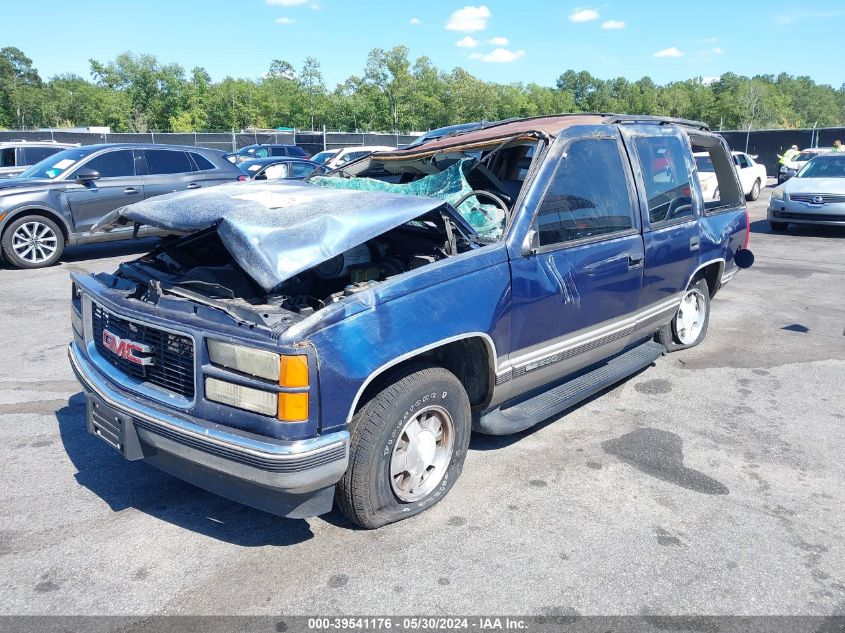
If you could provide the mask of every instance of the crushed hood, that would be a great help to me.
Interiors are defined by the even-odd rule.
[[[203,190],[186,191],[155,197],[116,210],[107,215],[92,230],[107,230],[128,223],[138,223],[176,232],[193,232],[215,226],[223,244],[237,262],[265,291],[269,292],[288,279],[411,220],[441,208],[456,217],[446,202],[436,199],[379,192],[327,189],[304,184],[248,182],[226,184]]]

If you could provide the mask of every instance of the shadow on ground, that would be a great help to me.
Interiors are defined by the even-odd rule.
[[[291,545],[308,540],[313,537],[309,524],[303,520],[284,519],[228,500],[176,479],[140,461],[127,461],[106,444],[88,433],[86,427],[86,399],[80,392],[70,398],[67,405],[56,412],[60,435],[67,454],[78,471],[75,476],[79,484],[89,489],[104,501],[116,512],[133,508],[162,520],[218,540],[246,547]]]
[[[161,242],[161,238],[150,237],[93,244],[86,244],[66,247],[61,261],[69,263],[86,261],[114,257],[119,257],[143,254],[152,250]]]
[[[797,224],[790,224],[786,231],[773,231],[767,219],[753,221],[751,224],[751,232],[760,234],[775,235],[798,238],[803,237],[828,238],[845,238],[845,227],[834,226]],[[750,247],[753,251],[753,242]]]

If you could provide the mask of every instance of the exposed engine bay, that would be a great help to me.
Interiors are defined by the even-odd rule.
[[[479,246],[476,237],[467,233],[444,213],[433,212],[347,250],[286,280],[266,293],[231,256],[213,227],[175,240],[132,262],[121,265],[118,276],[139,283],[138,299],[157,303],[161,295],[173,295],[215,307],[222,307],[233,316],[272,325],[281,321],[289,324],[394,277]]]

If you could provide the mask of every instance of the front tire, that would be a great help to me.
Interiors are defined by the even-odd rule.
[[[657,334],[657,340],[670,352],[691,348],[701,343],[706,336],[709,324],[710,306],[710,296],[709,287],[705,279],[697,279],[685,292],[680,305],[672,322],[662,327]]]
[[[30,269],[41,268],[53,265],[61,258],[64,246],[64,236],[58,225],[48,218],[36,215],[28,215],[13,221],[4,231],[0,245],[4,258],[13,265],[19,268]]]
[[[355,415],[350,426],[351,438],[349,467],[336,487],[336,500],[340,509],[349,520],[362,527],[372,529],[419,514],[441,500],[453,486],[461,472],[469,443],[471,428],[470,404],[466,392],[458,379],[445,368],[414,365],[400,370],[390,376],[384,388],[372,397]]]
[[[755,201],[759,198],[761,187],[760,180],[756,180],[750,192],[746,197],[747,201]]]
[[[785,232],[788,228],[788,223],[784,222],[779,222],[771,221],[769,222],[771,229],[775,232]]]

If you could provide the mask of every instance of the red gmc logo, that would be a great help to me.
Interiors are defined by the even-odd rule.
[[[139,343],[126,339],[122,339],[104,328],[102,335],[102,342],[105,348],[119,357],[136,364],[145,366],[152,365],[154,361],[152,357],[142,357],[135,355],[138,353],[148,354],[152,352],[152,348],[148,345]]]

